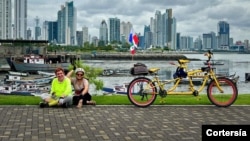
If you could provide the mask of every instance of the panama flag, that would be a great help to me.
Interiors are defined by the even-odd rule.
[[[136,50],[135,50],[138,46],[139,40],[137,34],[134,33],[133,30],[132,28],[129,36],[129,41],[131,45],[130,50],[130,52],[133,56],[135,54]]]

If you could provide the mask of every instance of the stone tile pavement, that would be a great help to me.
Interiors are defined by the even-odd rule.
[[[145,108],[140,108],[133,106],[92,106],[88,105],[81,109],[73,108],[46,108],[42,109],[37,106],[0,106],[0,141],[80,141],[84,140],[89,141],[201,141],[201,125],[206,124],[250,124],[250,106],[233,106],[225,108],[221,108],[213,106],[152,106]]]

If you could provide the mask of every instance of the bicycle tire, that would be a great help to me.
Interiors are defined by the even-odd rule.
[[[210,101],[210,102],[219,107],[227,107],[233,104],[237,98],[238,94],[238,90],[237,87],[233,81],[228,78],[222,77],[218,78],[217,79],[217,80],[219,83],[224,92],[222,93],[220,93],[220,92],[216,85],[215,80],[213,80],[208,84],[207,91],[207,95]]]
[[[157,90],[154,83],[152,83],[150,79],[145,77],[138,77],[131,81],[127,89],[127,94],[128,98],[132,104],[138,107],[142,107],[144,108],[150,106],[155,100],[157,96]],[[145,88],[146,87],[148,88]]]

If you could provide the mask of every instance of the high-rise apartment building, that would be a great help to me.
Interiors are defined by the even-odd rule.
[[[84,47],[84,43],[89,42],[89,38],[88,27],[84,26],[83,28],[82,26],[83,37],[82,35],[83,39],[82,38],[83,41],[83,45]]]
[[[36,17],[35,20],[36,25],[35,26],[35,40],[37,40],[41,39],[41,28],[39,24],[39,20],[40,21],[38,17]]]
[[[161,12],[157,10],[155,14],[155,18],[154,18],[151,17],[150,21],[150,25],[153,38],[153,45],[155,46],[164,47],[168,47],[171,49],[176,49],[176,21],[172,14],[172,9],[166,9],[166,12],[162,14]]]
[[[114,42],[120,42],[120,19],[116,18],[109,18],[109,39],[111,43]]]
[[[64,7],[62,4],[60,12],[59,10],[58,13],[58,33],[58,42],[59,44],[74,45],[76,44],[76,28],[77,12],[75,7],[74,6],[74,2],[72,1],[70,2],[66,2]]]
[[[12,27],[12,9],[11,0],[0,0],[0,39],[11,39],[12,37],[12,31],[11,33]]]
[[[124,36],[126,38],[124,40],[127,42],[129,42],[129,37],[131,30],[133,26],[130,22],[127,22],[127,23],[123,21],[122,21],[120,25],[120,32],[121,36]]]
[[[225,21],[220,21],[218,24],[218,30],[217,28],[218,32],[219,42],[218,40],[219,44],[219,48],[222,49],[226,50],[229,49],[229,39],[230,35],[229,32],[230,34],[230,29],[229,24]]]
[[[146,26],[145,24],[144,29],[144,43],[142,44],[142,48],[147,49],[148,47],[149,49],[152,44],[153,36],[152,38],[152,33],[150,27],[151,26]],[[141,42],[140,40],[139,44]]]
[[[100,27],[99,34],[99,41],[104,43],[103,44],[103,45],[107,45],[108,43],[108,28],[107,24],[105,20],[102,20]]]
[[[17,39],[27,39],[27,0],[15,0],[14,5],[14,28],[13,30],[14,34],[14,38]]]
[[[49,41],[51,43],[57,44],[58,42],[58,28],[57,21],[45,21],[43,24],[43,33],[44,39]]]

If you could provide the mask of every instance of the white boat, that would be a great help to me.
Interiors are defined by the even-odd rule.
[[[115,94],[127,94],[127,88],[129,84],[130,83],[125,83],[121,85],[115,85],[113,88],[105,87],[102,89],[104,92]]]
[[[50,76],[39,78],[29,78],[25,77],[25,80],[23,77],[19,76],[10,75],[6,75],[6,76],[4,80],[5,82],[9,82],[24,83],[28,83],[43,84],[49,84],[53,79],[54,78],[56,77],[54,76]]]
[[[36,72],[40,75],[47,76],[55,76],[55,73],[53,72],[48,72],[42,71],[38,71]]]
[[[40,94],[45,92],[49,92],[50,90],[50,85],[41,85],[33,83],[28,82],[24,82],[20,83],[13,82],[11,83],[5,84],[0,86],[0,94],[9,95],[17,95],[32,96],[36,96]],[[37,95],[34,95],[35,94]]]
[[[224,62],[220,61],[213,61],[209,64],[212,65],[224,65]],[[208,65],[208,62],[204,62],[204,65]]]
[[[20,76],[29,76],[29,73],[22,72],[9,71],[7,72],[11,75]]]

